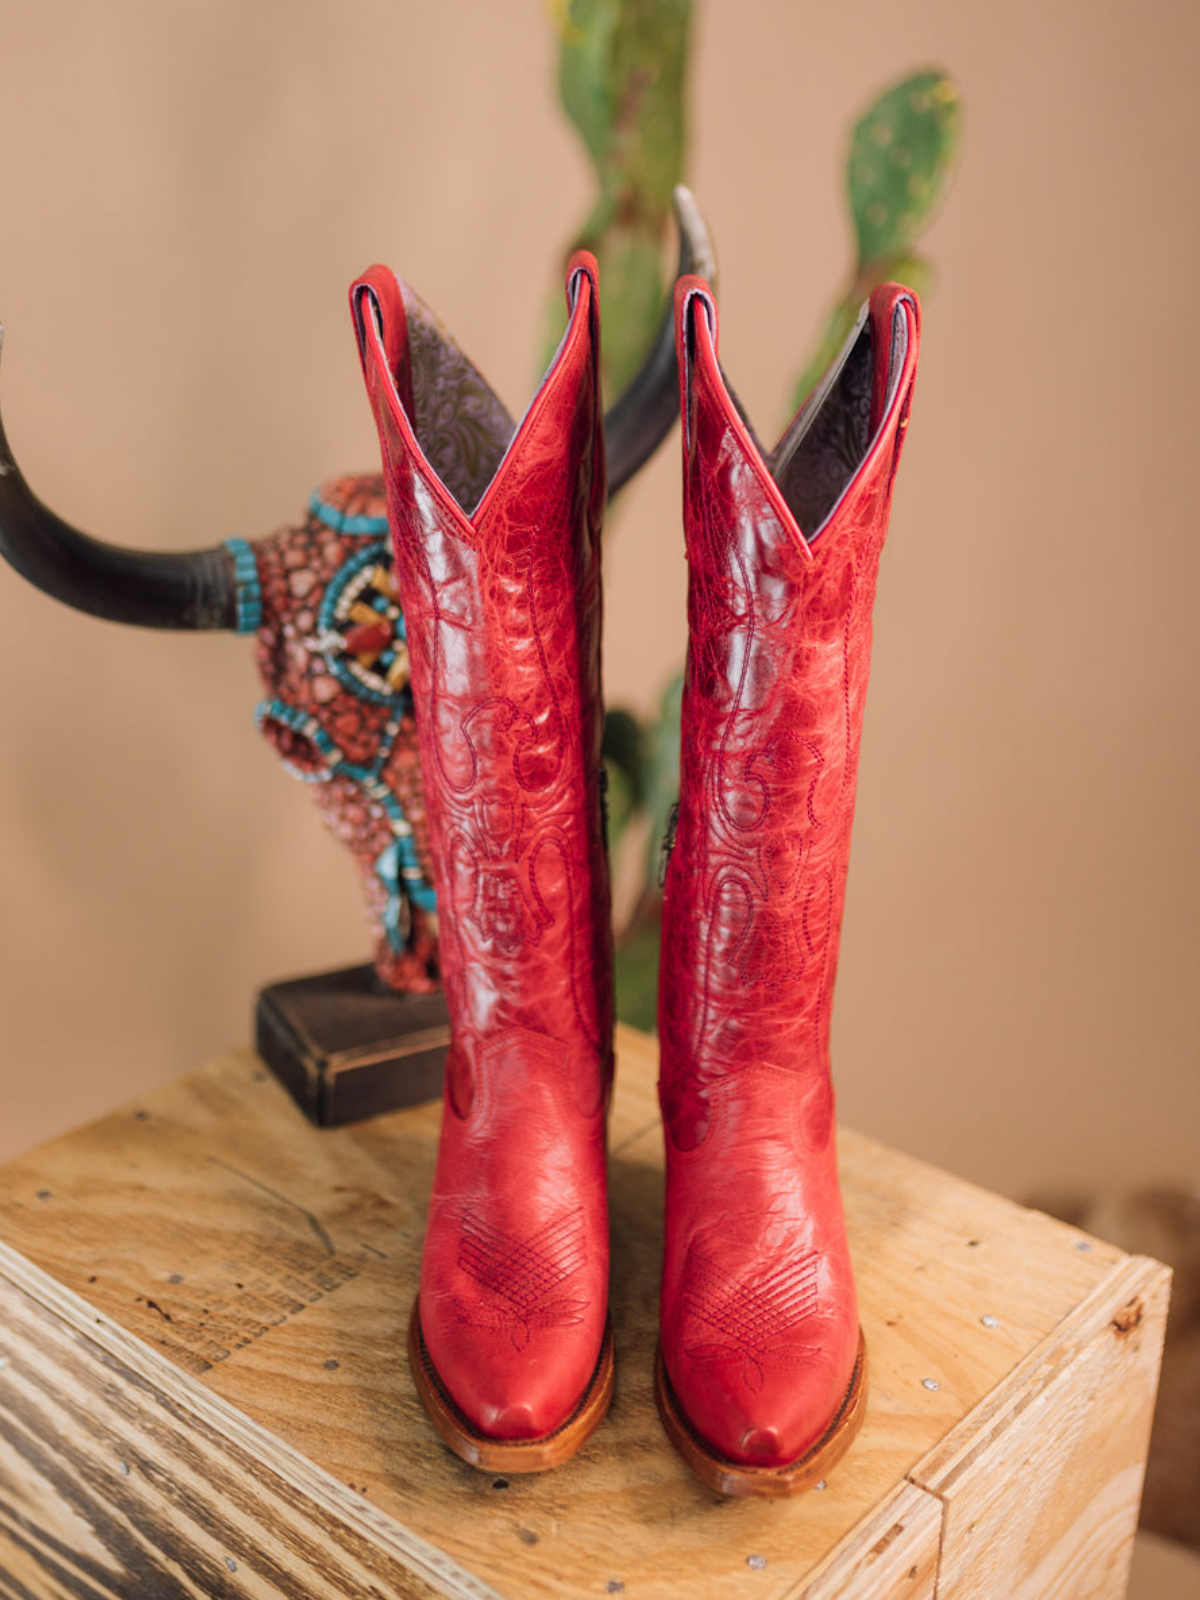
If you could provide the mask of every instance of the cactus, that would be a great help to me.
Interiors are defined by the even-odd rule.
[[[605,803],[606,837],[610,852],[615,853],[620,845],[626,826],[646,804],[646,752],[647,732],[632,713],[620,708],[613,708],[606,713],[603,737],[603,757],[605,773]]]
[[[667,289],[662,266],[662,247],[670,223],[672,190],[682,179],[685,137],[683,100],[691,0],[554,0],[552,9],[560,34],[559,93],[565,112],[580,133],[598,178],[599,198],[573,244],[597,255],[603,288],[602,377],[607,394],[618,393],[638,367],[653,337]],[[560,292],[548,325],[553,331],[551,350],[563,326]]]
[[[909,76],[882,94],[854,126],[847,170],[847,184],[857,243],[857,262],[850,288],[829,315],[816,350],[797,383],[794,405],[798,407],[839,352],[854,323],[859,307],[877,285],[899,280],[922,294],[931,276],[928,266],[915,252],[916,242],[936,212],[954,167],[959,135],[959,96],[953,81],[941,71],[928,70]]]

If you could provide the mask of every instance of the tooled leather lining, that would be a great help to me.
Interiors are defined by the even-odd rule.
[[[427,461],[462,509],[469,511],[477,505],[491,481],[514,434],[517,425],[474,365],[469,361],[429,307],[402,279],[400,283],[407,322],[414,412],[413,427]]]
[[[809,541],[815,538],[865,457],[869,442],[873,375],[872,335],[869,323],[861,319],[830,374],[789,427],[769,461],[771,471],[789,507]]]
[[[774,452],[767,457],[769,468],[800,528],[810,543],[819,535],[866,456],[872,442],[870,426],[875,358],[873,337],[866,304],[835,363],[784,434]],[[884,415],[890,410],[909,341],[904,307],[897,305],[893,320]]]

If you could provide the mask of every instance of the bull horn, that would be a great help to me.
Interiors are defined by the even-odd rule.
[[[0,418],[0,554],[36,588],[78,610],[110,621],[168,629],[220,630],[236,628],[238,612],[234,557],[222,546],[186,553],[154,553],[127,549],[99,541],[71,527],[40,502],[29,487],[13,457]]]
[[[670,294],[647,359],[622,394],[605,414],[605,427],[609,493],[614,495],[652,455],[679,416],[679,402],[674,330],[673,298]],[[710,237],[691,192],[680,184],[673,192],[673,207],[679,235],[678,277],[695,272],[715,286],[715,259]]]

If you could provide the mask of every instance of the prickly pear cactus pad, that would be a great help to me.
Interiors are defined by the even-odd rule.
[[[855,125],[848,167],[848,190],[857,239],[860,270],[875,261],[894,261],[909,254],[935,212],[952,171],[958,142],[959,103],[956,85],[942,72],[925,71],[908,78],[883,94]]]
[[[894,280],[925,294],[931,270],[914,247],[943,199],[958,156],[960,103],[957,87],[943,71],[928,69],[909,76],[884,92],[854,125],[847,167],[847,188],[856,239],[857,259],[849,288],[829,314],[817,347],[797,383],[791,405],[798,408],[838,353],[853,326],[861,304],[882,283]]]

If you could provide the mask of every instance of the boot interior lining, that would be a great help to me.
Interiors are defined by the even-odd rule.
[[[479,504],[516,432],[516,423],[475,366],[470,362],[426,304],[406,283],[402,285],[408,329],[415,432],[426,458],[459,505],[469,513]],[[774,452],[763,452],[772,475],[805,537],[810,543],[819,535],[864,460],[871,444],[870,427],[875,355],[866,305],[840,354],[784,434]],[[907,322],[902,305],[897,307],[893,320],[885,414],[891,406],[907,347]],[[758,445],[744,408],[726,379],[730,399]]]
[[[478,504],[494,476],[517,429],[511,416],[474,365],[470,362],[426,304],[407,284],[401,282],[407,322],[414,415],[411,422],[422,450],[434,471],[462,509],[470,513]]]
[[[865,459],[872,444],[871,419],[876,353],[866,304],[841,353],[786,432],[769,461],[770,470],[808,543],[818,537]],[[893,316],[888,363],[888,380],[879,425],[892,406],[907,350],[908,324],[903,303],[897,305]]]
[[[840,355],[783,436],[769,463],[771,472],[808,542],[816,538],[864,459],[869,445],[874,368],[872,330],[864,308]]]

